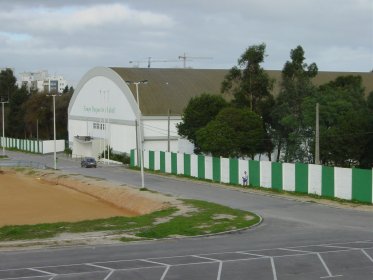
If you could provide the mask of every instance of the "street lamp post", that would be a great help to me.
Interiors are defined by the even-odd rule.
[[[4,113],[4,104],[10,102],[8,101],[3,101],[1,98],[2,108],[2,142],[1,140],[2,150],[3,156],[5,156],[5,130]]]
[[[137,126],[137,130],[139,135],[138,146],[140,149],[140,153],[138,153],[140,157],[139,162],[140,162],[141,176],[141,188],[143,189],[145,188],[144,184],[144,180],[143,153],[143,145],[141,127],[141,113],[139,99],[139,94],[138,85],[141,84],[147,84],[148,82],[147,80],[144,80],[135,82],[131,81],[126,81],[127,84],[134,84],[136,88],[136,98],[138,110],[137,114],[138,116]]]
[[[50,94],[48,95],[53,97],[53,120],[54,136],[54,168],[55,170],[57,169],[57,165],[56,148],[56,123],[55,106],[55,100],[56,94],[54,93],[52,94]]]
[[[57,163],[56,150],[56,123],[55,106],[55,99],[56,95],[54,94],[52,95],[53,99],[53,105],[54,121],[54,168],[56,171],[57,167]]]

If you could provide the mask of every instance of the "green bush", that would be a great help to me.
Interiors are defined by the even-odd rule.
[[[112,147],[109,148],[107,145],[105,152],[106,156],[107,156],[109,150],[110,152],[110,160],[116,161],[120,162],[124,164],[129,164],[130,162],[130,158],[129,154],[125,153],[114,153]],[[102,152],[99,157],[102,158],[104,158],[104,152]]]

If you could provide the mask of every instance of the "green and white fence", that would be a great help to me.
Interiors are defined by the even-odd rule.
[[[2,148],[3,144],[5,148],[11,148],[23,151],[34,153],[38,153],[45,154],[54,152],[54,140],[45,140],[43,141],[39,140],[20,139],[5,137],[0,137],[1,141],[0,140],[0,145]],[[59,152],[64,151],[65,145],[65,141],[63,140],[56,140],[56,151]]]
[[[310,164],[294,163],[287,163],[221,158],[198,155],[155,151],[144,151],[144,168],[152,170],[158,170],[165,173],[178,174],[204,179],[208,179],[217,182],[232,184],[242,184],[242,177],[245,170],[248,174],[248,182],[251,186],[270,188],[280,190],[325,196],[371,203],[373,202],[373,180],[372,170],[332,167]],[[131,166],[137,166],[136,150],[131,150]]]

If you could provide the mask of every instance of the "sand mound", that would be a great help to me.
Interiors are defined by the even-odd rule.
[[[41,171],[36,172],[31,170],[17,171],[10,169],[5,169],[0,171],[0,226],[57,222],[66,221],[71,222],[92,219],[108,218],[115,216],[133,216],[146,214],[169,207],[172,205],[181,204],[176,199],[157,194],[107,182],[103,180],[92,178],[87,178],[80,175],[68,175],[61,172]]]
[[[51,173],[41,174],[40,179],[45,182],[61,185],[91,196],[116,206],[117,207],[122,208],[137,214],[142,215],[168,208],[171,204],[175,203],[175,199],[159,194],[146,191],[142,191],[122,185],[120,186],[102,180],[91,178],[86,178],[82,176],[77,176],[69,177],[66,175]]]

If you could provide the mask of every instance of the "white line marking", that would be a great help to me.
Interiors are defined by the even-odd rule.
[[[268,256],[257,254],[245,252],[236,252],[242,254],[255,256],[262,257],[268,257]]]
[[[319,277],[322,278],[329,278],[340,277],[343,275],[332,275],[332,274],[325,262],[321,256],[320,253],[316,253],[316,254],[318,257],[320,261],[324,267],[328,275],[329,276]]]
[[[109,273],[103,280],[105,280],[109,279],[114,272],[116,270],[111,270]]]
[[[164,280],[166,275],[167,275],[168,272],[170,268],[170,266],[166,266],[165,270],[162,275],[160,280]]]
[[[163,266],[170,266],[168,264],[157,262],[144,259],[140,260],[141,261],[147,262],[148,263],[157,264]]]
[[[312,251],[301,250],[295,249],[283,248],[279,248],[277,249],[288,251],[298,252],[307,253],[311,253],[309,252],[315,253]]]
[[[220,280],[221,276],[222,269],[223,263],[222,261],[219,261],[219,266],[218,271],[217,280]]]
[[[350,247],[344,246],[330,245],[324,247],[334,248],[349,249],[353,250],[368,249],[372,249],[373,247],[373,243],[370,248],[369,246],[367,247],[362,248]]]
[[[270,257],[270,259],[273,275],[273,280],[277,280],[277,275],[274,261],[273,257]]]
[[[220,260],[206,257],[202,256],[195,255],[191,255],[194,257],[208,260],[215,261],[216,262],[220,262]]]
[[[106,270],[112,270],[112,268],[102,266],[91,263],[86,263],[87,266],[97,267],[98,268],[102,268]]]
[[[58,274],[53,273],[38,269],[34,268],[27,268],[30,270],[42,273],[53,276],[55,276]]]
[[[361,249],[361,250],[369,260],[373,263],[373,258],[363,249]]]
[[[13,280],[22,279],[37,278],[43,278],[48,277],[47,275],[43,275],[41,276],[26,276],[14,278],[1,278],[1,280]],[[54,276],[53,277],[48,279],[48,280],[52,279],[56,276],[58,275],[56,275]]]

